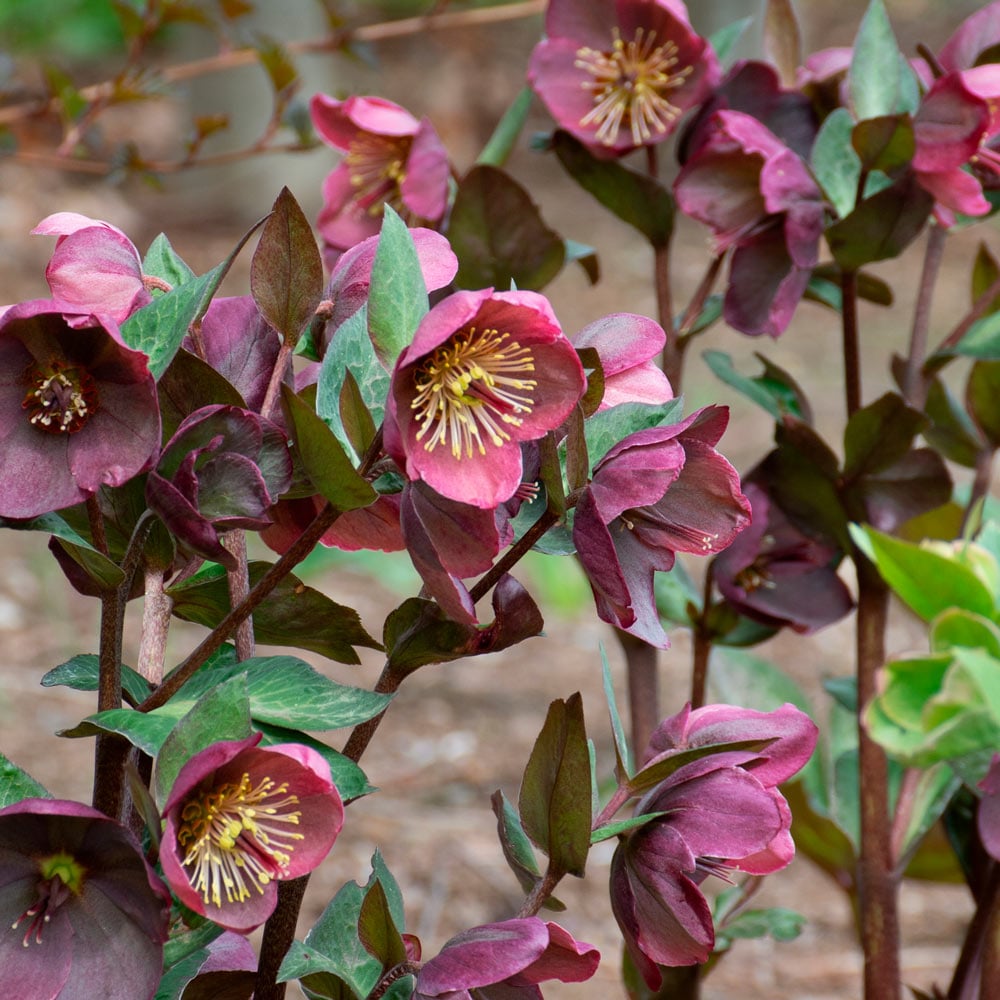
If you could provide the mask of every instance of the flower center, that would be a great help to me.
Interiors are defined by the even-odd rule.
[[[595,138],[607,146],[615,145],[620,128],[630,128],[633,145],[641,145],[651,139],[653,131],[663,134],[681,111],[664,94],[681,86],[693,70],[692,66],[675,69],[679,61],[677,44],[669,40],[656,46],[656,32],[638,28],[632,41],[625,42],[616,27],[611,51],[601,51],[585,47],[578,49],[575,65],[593,77],[582,85],[592,93],[594,106],[580,121],[581,125],[597,125]]]
[[[741,570],[734,576],[734,580],[747,594],[751,594],[760,589],[774,589],[776,585],[769,571],[770,560],[761,555],[750,565]]]
[[[58,361],[52,361],[46,371],[36,365],[32,365],[27,374],[29,389],[21,405],[28,414],[31,425],[45,432],[53,434],[73,434],[79,431],[98,408],[98,395],[96,380],[84,369],[65,365]]]
[[[248,773],[244,773],[239,783],[229,782],[202,792],[184,804],[177,836],[178,842],[186,851],[183,864],[191,869],[191,885],[201,893],[206,904],[221,906],[223,892],[228,903],[241,902],[251,895],[250,886],[263,895],[264,887],[287,870],[296,841],[303,839],[303,834],[287,830],[281,824],[297,825],[302,812],[288,808],[299,803],[297,796],[287,794],[288,783],[277,784],[266,776],[253,788]]]
[[[372,216],[379,216],[386,201],[401,214],[403,208],[400,188],[405,178],[405,165],[412,140],[408,137],[393,139],[361,133],[350,144],[345,158],[351,183],[355,190],[358,203]]]
[[[22,922],[28,922],[22,944],[28,948],[33,939],[36,944],[42,944],[42,931],[59,907],[73,895],[79,895],[82,891],[85,873],[85,869],[68,854],[61,852],[41,861],[39,865],[41,879],[36,887],[37,899],[11,926],[15,930]]]
[[[520,426],[523,422],[519,414],[531,413],[534,401],[531,393],[537,386],[536,380],[519,378],[520,374],[534,371],[534,360],[529,348],[523,348],[505,332],[470,327],[457,333],[430,354],[418,367],[415,377],[417,393],[410,405],[421,425],[415,437],[430,452],[439,444],[449,443],[454,458],[472,457],[475,449],[481,455],[486,454],[486,439],[499,448],[511,438],[504,426]]]

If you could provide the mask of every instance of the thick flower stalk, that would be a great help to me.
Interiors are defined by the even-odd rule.
[[[778,336],[787,328],[817,262],[825,212],[823,195],[803,160],[754,117],[738,111],[717,111],[699,131],[699,139],[675,181],[674,189],[679,209],[712,229],[718,254],[733,250],[723,312],[727,323],[745,334]]]
[[[128,831],[99,811],[75,802],[47,799],[25,799],[0,811],[0,996],[62,1000],[87,996],[123,1000],[151,1000],[160,981],[170,902],[169,892],[144,859]]]
[[[563,333],[546,298],[536,293],[485,290],[456,292],[430,310],[419,325],[411,345],[399,356],[393,373],[386,414],[385,445],[410,480],[422,480],[447,499],[491,509],[512,497],[520,484],[522,471],[521,443],[536,440],[565,421],[585,389],[584,371],[572,345]]]
[[[179,899],[187,906],[231,930],[246,932],[264,923],[278,902],[276,881],[295,878],[312,871],[327,855],[343,825],[343,806],[325,760],[310,748],[294,744],[259,746],[260,734],[245,740],[215,743],[195,756],[181,769],[162,812],[167,820],[161,848],[162,871]]]
[[[103,485],[119,486],[146,469],[155,458],[160,441],[160,417],[156,389],[145,355],[124,346],[112,321],[88,316],[67,316],[54,301],[36,300],[14,305],[0,317],[0,466],[5,470],[0,488],[0,517],[31,518],[83,502]]]
[[[732,869],[760,876],[786,867],[795,853],[790,834],[791,812],[777,787],[807,764],[816,744],[817,728],[805,714],[789,704],[767,714],[727,705],[709,705],[693,711],[688,707],[660,724],[645,755],[647,765],[692,748],[751,740],[770,741],[760,750],[723,750],[684,764],[639,800],[636,815],[662,813],[622,839],[611,863],[611,904],[630,955],[651,990],[662,983],[658,966],[692,965],[706,961],[715,942],[711,910],[699,886],[711,874],[726,879]]]
[[[533,51],[528,78],[559,126],[590,146],[618,154],[663,141],[673,132],[682,113],[706,98],[719,77],[719,65],[711,46],[691,29],[684,3],[674,0],[551,0],[545,15],[545,38]]]
[[[429,120],[418,120],[402,107],[382,98],[355,96],[341,102],[321,93],[312,98],[310,110],[314,127],[325,142],[345,154],[341,162],[327,177],[322,188],[324,204],[316,223],[325,244],[326,261],[331,267],[340,253],[380,231],[383,206],[388,203],[409,225],[434,227],[441,221],[447,207],[450,166],[447,153]]]
[[[460,933],[446,943],[439,954],[425,963],[418,974],[413,1000],[541,1000],[542,996],[538,984],[550,978],[564,982],[581,982],[590,978],[596,970],[600,959],[599,952],[590,945],[577,941],[558,924],[543,921],[536,917],[528,917],[479,926]]]
[[[714,447],[728,423],[728,409],[708,406],[676,424],[636,432],[611,449],[595,466],[592,482],[584,489],[575,511],[573,537],[579,559],[590,582],[600,618],[662,649],[669,644],[657,612],[653,595],[653,572],[671,570],[677,551],[704,555],[722,550],[750,523],[750,504],[741,491],[737,472]]]

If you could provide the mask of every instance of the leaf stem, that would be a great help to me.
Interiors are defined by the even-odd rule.
[[[926,390],[921,375],[926,352],[932,301],[937,278],[943,258],[947,230],[933,222],[929,231],[914,316],[902,387],[904,399],[913,407],[922,408]]]

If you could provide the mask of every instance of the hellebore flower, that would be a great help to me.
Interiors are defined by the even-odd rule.
[[[383,205],[389,203],[409,225],[435,226],[443,218],[447,205],[450,168],[447,153],[429,120],[418,120],[400,106],[381,98],[356,96],[340,101],[319,93],[311,99],[310,111],[314,127],[325,142],[345,154],[340,164],[327,176],[323,186],[324,205],[316,224],[326,244],[327,264],[332,264],[338,253],[379,232]]]
[[[166,825],[161,847],[161,862],[165,877],[183,904],[230,930],[246,932],[260,925],[269,917],[277,902],[276,880],[294,879],[315,869],[328,853],[342,828],[344,809],[326,761],[310,748],[295,744],[259,746],[260,733],[245,740],[215,743],[191,758],[179,773],[163,809]]]
[[[995,0],[972,14],[962,21],[937,54],[937,62],[945,71],[964,70],[978,65],[985,54],[989,62],[996,61],[990,58],[991,51],[1000,41],[1000,0]]]
[[[651,319],[633,314],[617,313],[606,316],[587,326],[572,338],[575,349],[594,348],[601,362],[604,379],[604,391],[598,412],[626,402],[657,404],[673,399],[673,393],[668,380],[653,359],[662,351],[666,338],[662,327]]]
[[[0,811],[0,996],[53,1000],[97,996],[111,1000],[150,1000],[161,979],[163,943],[166,939],[171,895],[144,859],[127,829],[96,810],[75,802],[47,799],[25,799]]]
[[[640,800],[636,814],[663,813],[622,839],[611,864],[611,905],[632,959],[650,988],[656,990],[662,981],[658,966],[694,965],[706,961],[715,942],[711,910],[699,886],[710,873],[725,878],[731,868],[760,876],[787,866],[795,852],[789,832],[791,812],[775,786],[805,766],[816,744],[817,728],[808,717],[788,704],[768,714],[726,705],[708,705],[691,713],[689,706],[661,725],[653,739],[654,761],[691,747],[756,739],[773,741],[761,751],[723,750],[681,766]]]
[[[789,626],[799,633],[811,633],[842,618],[853,608],[853,599],[832,564],[839,553],[835,547],[812,538],[797,529],[759,486],[745,483],[744,492],[752,507],[753,522],[714,561],[714,579],[721,593],[737,611],[758,622],[776,627]]]
[[[719,64],[710,44],[692,30],[684,3],[675,0],[550,0],[545,17],[546,38],[533,49],[528,78],[558,124],[586,144],[618,153],[663,141],[673,130],[681,114],[706,98],[719,78]]]
[[[160,418],[156,389],[145,355],[122,345],[112,320],[78,316],[83,325],[75,329],[56,301],[36,300],[12,306],[0,319],[0,466],[5,471],[0,486],[0,517],[30,518],[79,503],[95,493],[103,485],[119,486],[146,469],[154,458],[160,442]]]
[[[143,275],[141,256],[132,241],[119,229],[105,222],[72,212],[60,212],[46,217],[30,232],[34,234],[58,236],[56,247],[46,269],[46,278],[54,299],[68,307],[71,313],[92,313],[109,317],[118,323],[152,300]]]
[[[592,587],[599,618],[663,649],[670,644],[659,620],[653,597],[653,572],[671,570],[676,551],[704,554],[723,550],[750,521],[750,503],[740,490],[738,472],[714,448],[728,423],[728,409],[708,406],[677,424],[637,431],[615,446],[596,464],[592,482],[585,488],[575,510],[573,537],[578,556]]]
[[[146,487],[147,503],[181,544],[196,553],[233,568],[235,559],[221,544],[220,533],[239,528],[257,530],[271,523],[267,511],[291,483],[292,463],[285,436],[276,426],[258,415],[236,407],[214,405],[200,408],[185,419],[165,446],[155,469],[149,475]]]
[[[733,328],[750,335],[768,334],[776,338],[785,330],[816,266],[824,219],[823,195],[803,161],[755,118],[737,111],[719,111],[705,125],[701,144],[694,148],[675,181],[674,189],[679,209],[713,229],[717,254],[733,248],[728,285],[724,302],[724,317]]]
[[[983,793],[977,812],[977,826],[980,838],[985,849],[995,859],[1000,861],[1000,753],[994,753],[987,774],[977,786]]]
[[[562,424],[586,389],[582,365],[544,297],[534,292],[482,290],[456,292],[433,307],[421,321],[411,345],[400,354],[393,373],[385,420],[385,445],[410,480],[421,479],[446,498],[489,509],[509,499],[518,487],[522,473],[521,442],[536,440]]]
[[[1000,65],[990,64],[967,70],[948,73],[938,79],[924,96],[914,118],[915,150],[912,167],[921,186],[936,199],[935,214],[942,226],[955,224],[954,212],[975,216],[987,214],[993,208],[983,194],[983,177],[995,185],[1000,169],[1000,153],[990,145],[1000,132],[1000,113],[997,109],[997,101],[1000,96]]]
[[[414,1000],[541,1000],[542,994],[537,984],[548,979],[557,979],[563,982],[581,982],[590,978],[599,966],[600,954],[592,946],[576,940],[558,924],[532,916],[478,926],[458,934],[446,943],[439,954],[425,963],[417,975]]]

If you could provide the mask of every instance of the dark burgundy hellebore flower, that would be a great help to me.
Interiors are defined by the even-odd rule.
[[[776,338],[785,330],[816,266],[825,213],[823,195],[803,160],[755,118],[737,111],[716,112],[701,131],[701,143],[693,149],[675,181],[674,189],[679,209],[713,229],[717,254],[733,248],[728,285],[724,302],[724,317],[733,328],[750,335],[768,334]]]
[[[75,318],[85,324],[74,329],[56,302],[39,299],[12,306],[0,318],[0,466],[4,471],[0,487],[0,517],[30,518],[79,503],[94,494],[103,485],[119,486],[146,469],[156,454],[160,438],[160,418],[155,384],[145,355],[124,346],[112,321],[92,316]]]
[[[1000,862],[1000,753],[994,753],[987,774],[977,786],[983,793],[977,813],[977,823],[980,839],[987,852],[996,860]]]
[[[327,263],[331,266],[339,253],[379,232],[384,204],[390,204],[409,225],[435,226],[443,218],[447,205],[450,167],[446,151],[429,120],[419,120],[397,104],[377,97],[352,96],[343,102],[322,94],[314,95],[309,106],[314,127],[325,142],[345,154],[340,164],[327,176],[323,186],[324,205],[316,224],[324,240]]]
[[[146,501],[180,543],[197,554],[229,566],[236,566],[233,557],[221,544],[220,533],[239,528],[256,530],[271,524],[267,512],[291,481],[292,463],[285,437],[275,425],[256,414],[236,407],[213,405],[197,410],[185,419],[165,446],[155,470],[147,478]]]
[[[776,786],[803,768],[814,750],[818,729],[805,714],[789,704],[766,714],[728,705],[708,705],[692,712],[689,706],[660,725],[645,756],[647,764],[693,747],[750,740],[772,740],[759,751],[724,750],[683,765],[639,801],[637,814],[664,813],[626,836],[616,849],[611,868],[611,898],[613,910],[634,963],[651,989],[656,990],[662,981],[658,966],[692,965],[706,961],[715,942],[711,910],[699,887],[708,874],[725,878],[731,868],[760,876],[787,866],[795,852],[789,832],[791,812]]]
[[[593,480],[585,489],[575,510],[573,537],[579,559],[589,579],[600,618],[656,646],[666,648],[669,643],[658,616],[653,596],[653,572],[671,570],[676,551],[706,554],[723,550],[750,521],[750,504],[741,491],[737,472],[714,447],[728,423],[728,408],[712,406],[698,411],[679,423],[635,432],[610,450],[594,468]]]
[[[215,743],[191,758],[180,771],[163,810],[166,821],[160,856],[164,874],[180,901],[229,930],[248,931],[267,921],[277,902],[276,880],[292,879],[312,871],[326,857],[343,825],[343,806],[325,760],[312,749],[296,744],[258,746],[260,733],[245,740]]]
[[[531,57],[528,78],[558,124],[586,144],[619,153],[663,141],[672,133],[682,112],[704,101],[719,78],[719,63],[710,45],[692,30],[685,5],[679,0],[550,0],[545,16],[545,39],[537,45]]]
[[[599,966],[600,954],[593,946],[577,941],[559,925],[532,916],[479,926],[460,933],[446,943],[439,954],[425,963],[418,973],[414,1000],[521,1000],[541,1000],[542,996],[538,983],[548,979],[557,979],[563,982],[581,982],[590,978]]]
[[[150,1000],[161,978],[163,945],[166,939],[170,900],[169,892],[144,859],[128,830],[98,811],[76,802],[47,799],[25,799],[0,811],[0,996],[38,1000],[84,1000],[93,996],[115,1000]]]
[[[832,564],[838,552],[835,547],[811,538],[796,528],[760,486],[745,483],[744,492],[752,505],[753,521],[714,561],[714,579],[721,593],[735,609],[753,620],[776,627],[788,626],[800,633],[810,633],[842,618],[854,607],[851,595]]]

